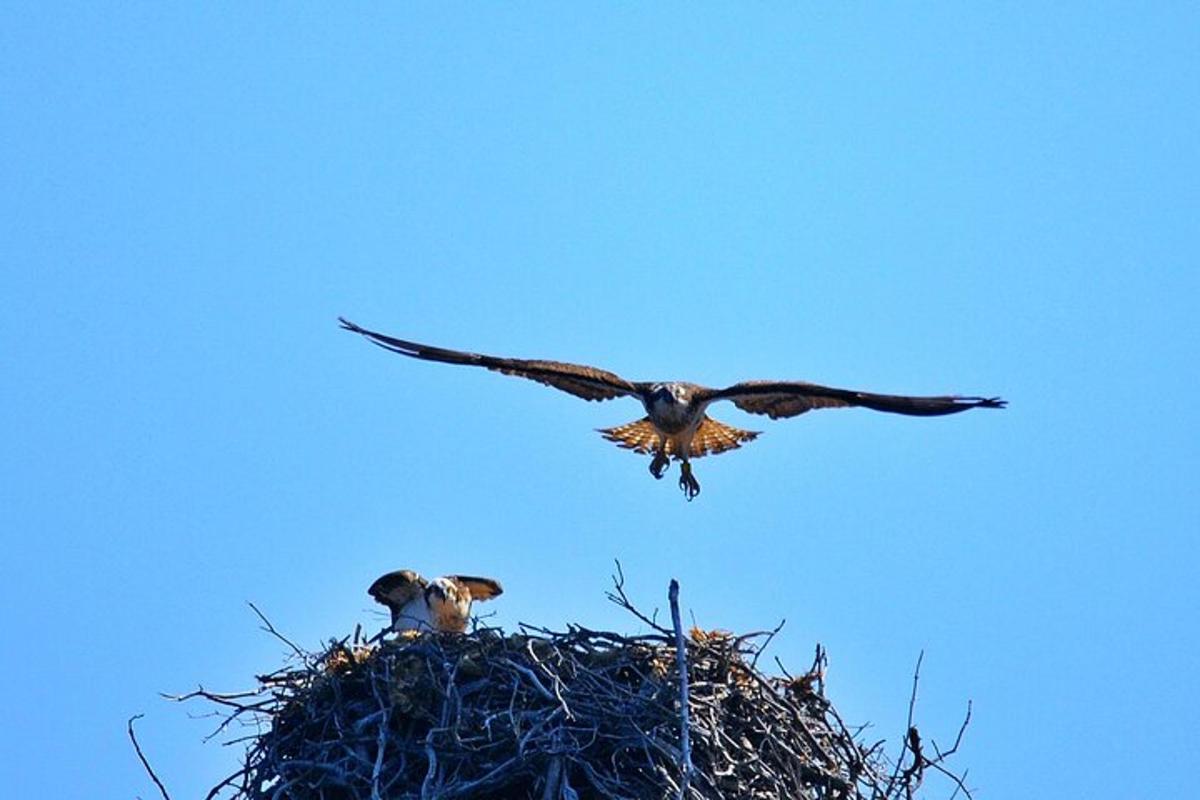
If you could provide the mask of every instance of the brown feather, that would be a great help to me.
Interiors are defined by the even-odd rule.
[[[588,400],[605,400],[636,393],[634,387],[613,373],[587,366],[553,361],[526,361],[514,359],[498,359],[497,365],[487,365],[488,369],[507,375],[526,378]]]
[[[743,394],[727,396],[738,408],[749,413],[764,414],[773,419],[796,416],[815,409],[825,408],[846,407],[852,404],[846,400],[838,398],[806,393],[807,384],[793,384],[793,390],[787,392],[779,391],[768,393],[750,393],[761,386],[765,388],[769,382],[749,381],[730,388],[728,392],[732,393],[736,387],[747,391]]]
[[[478,601],[484,601],[489,600],[503,593],[503,589],[500,583],[494,579],[471,576],[453,575],[447,576],[457,584],[468,590],[472,599]]]
[[[846,407],[864,407],[879,411],[917,416],[935,416],[956,413],[978,407],[991,408],[1004,408],[1006,403],[998,398],[951,396],[913,396],[885,395],[841,389],[803,382],[746,381],[712,393],[712,400],[728,399],[741,409],[750,413],[764,414],[773,419],[795,416],[814,409]]]
[[[639,453],[650,453],[659,451],[662,440],[661,434],[649,419],[645,417],[640,420],[616,427],[605,429],[598,429],[604,438],[615,443],[620,447],[633,450]],[[669,439],[666,446],[666,451],[669,456],[672,450]]]
[[[751,441],[758,437],[759,432],[742,430],[715,420],[706,416],[699,427],[690,445],[690,458],[697,458],[707,455],[717,454],[730,450],[740,448],[742,443]]]
[[[427,585],[427,581],[413,570],[400,570],[385,574],[374,581],[368,590],[369,595],[380,603],[392,607],[399,608],[423,591]]]
[[[637,394],[637,387],[614,373],[590,366],[554,361],[503,358],[436,347],[399,339],[363,328],[343,318],[339,318],[342,328],[361,335],[373,343],[387,350],[414,358],[445,363],[482,367],[508,375],[526,378],[588,400],[603,400]]]
[[[674,437],[667,437],[663,446],[663,436],[647,417],[637,421],[612,428],[598,430],[604,438],[624,448],[647,454],[657,453],[661,445],[668,456],[677,456]],[[705,416],[696,432],[689,447],[689,458],[698,458],[705,455],[716,454],[740,447],[742,443],[755,439],[760,433],[738,429]]]

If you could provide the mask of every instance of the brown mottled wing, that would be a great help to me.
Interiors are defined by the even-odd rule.
[[[505,374],[530,379],[588,400],[605,400],[639,393],[635,385],[615,374],[594,367],[554,361],[513,359],[496,357],[435,347],[398,339],[365,329],[343,318],[338,318],[342,328],[360,334],[373,343],[390,351],[418,359],[447,363],[482,367]]]
[[[388,573],[376,579],[368,589],[368,594],[378,602],[397,610],[422,593],[427,585],[427,581],[413,570],[401,570]]]
[[[754,440],[760,432],[742,430],[717,421],[706,416],[701,423],[692,440],[690,447],[690,458],[697,458],[707,455],[720,453],[740,447],[742,443]]]
[[[956,413],[974,408],[1004,408],[1007,402],[998,398],[958,396],[900,396],[876,394],[834,388],[803,382],[747,381],[712,393],[710,401],[729,399],[739,408],[750,413],[765,414],[774,419],[795,416],[814,409],[844,407],[863,407],[885,412],[919,416],[934,416]]]
[[[503,588],[498,581],[488,578],[470,576],[454,575],[446,576],[459,585],[468,589],[473,600],[480,601],[489,600],[503,593]]]

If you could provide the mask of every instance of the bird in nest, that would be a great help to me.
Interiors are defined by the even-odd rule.
[[[398,632],[465,632],[473,601],[487,601],[504,592],[499,582],[489,578],[459,575],[442,576],[428,580],[412,570],[400,570],[385,574],[374,581],[368,590],[370,596],[391,611],[390,630]]]
[[[916,416],[940,416],[980,408],[1004,408],[1007,402],[999,398],[955,395],[933,396],[886,395],[829,387],[801,381],[752,380],[717,389],[679,381],[629,381],[613,373],[595,367],[555,361],[505,358],[436,347],[399,339],[367,329],[340,317],[341,328],[361,335],[382,348],[408,357],[437,362],[481,367],[507,375],[526,378],[591,401],[630,397],[640,400],[647,416],[626,424],[597,431],[620,447],[653,456],[648,469],[656,479],[662,478],[673,458],[680,462],[679,486],[689,501],[697,496],[701,488],[692,471],[691,459],[732,450],[757,437],[759,432],[742,430],[710,418],[706,412],[710,404],[727,399],[743,411],[776,419],[796,416],[818,408],[863,407],[877,411]]]

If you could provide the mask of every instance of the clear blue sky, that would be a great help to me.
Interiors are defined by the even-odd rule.
[[[491,622],[639,629],[602,597],[616,557],[645,606],[662,605],[672,575],[700,625],[749,631],[788,620],[772,652],[799,668],[819,640],[831,653],[830,693],[847,717],[897,741],[916,654],[926,652],[918,723],[945,745],[970,697],[976,714],[960,757],[981,797],[1096,797],[1114,792],[1170,797],[1192,792],[1200,698],[1197,314],[1200,192],[1200,13],[1189,3],[868,6],[706,5],[360,6],[340,14],[294,6],[9,3],[0,32],[0,412],[4,725],[0,782],[12,797],[153,797],[124,735],[126,717],[144,711],[143,742],[176,798],[195,797],[235,767],[236,751],[200,741],[213,728],[156,692],[243,688],[281,662],[283,647],[258,630],[247,600],[307,647],[381,621],[364,589],[383,570],[495,574],[508,587]],[[929,420],[834,410],[776,423],[719,406],[713,416],[765,434],[743,450],[695,463],[704,491],[695,503],[592,431],[641,416],[632,400],[593,405],[521,380],[394,357],[336,329],[337,314],[406,338],[498,354],[592,362],[634,379],[794,378],[885,392],[1003,394],[1011,408]]]

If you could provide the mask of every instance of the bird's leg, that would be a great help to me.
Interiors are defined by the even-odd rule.
[[[689,502],[695,498],[700,492],[700,485],[693,475],[691,466],[689,462],[685,460],[681,464],[681,475],[679,481],[679,485]]]
[[[662,478],[670,463],[669,459],[663,450],[658,450],[650,465],[649,469],[654,478],[658,479]]]

